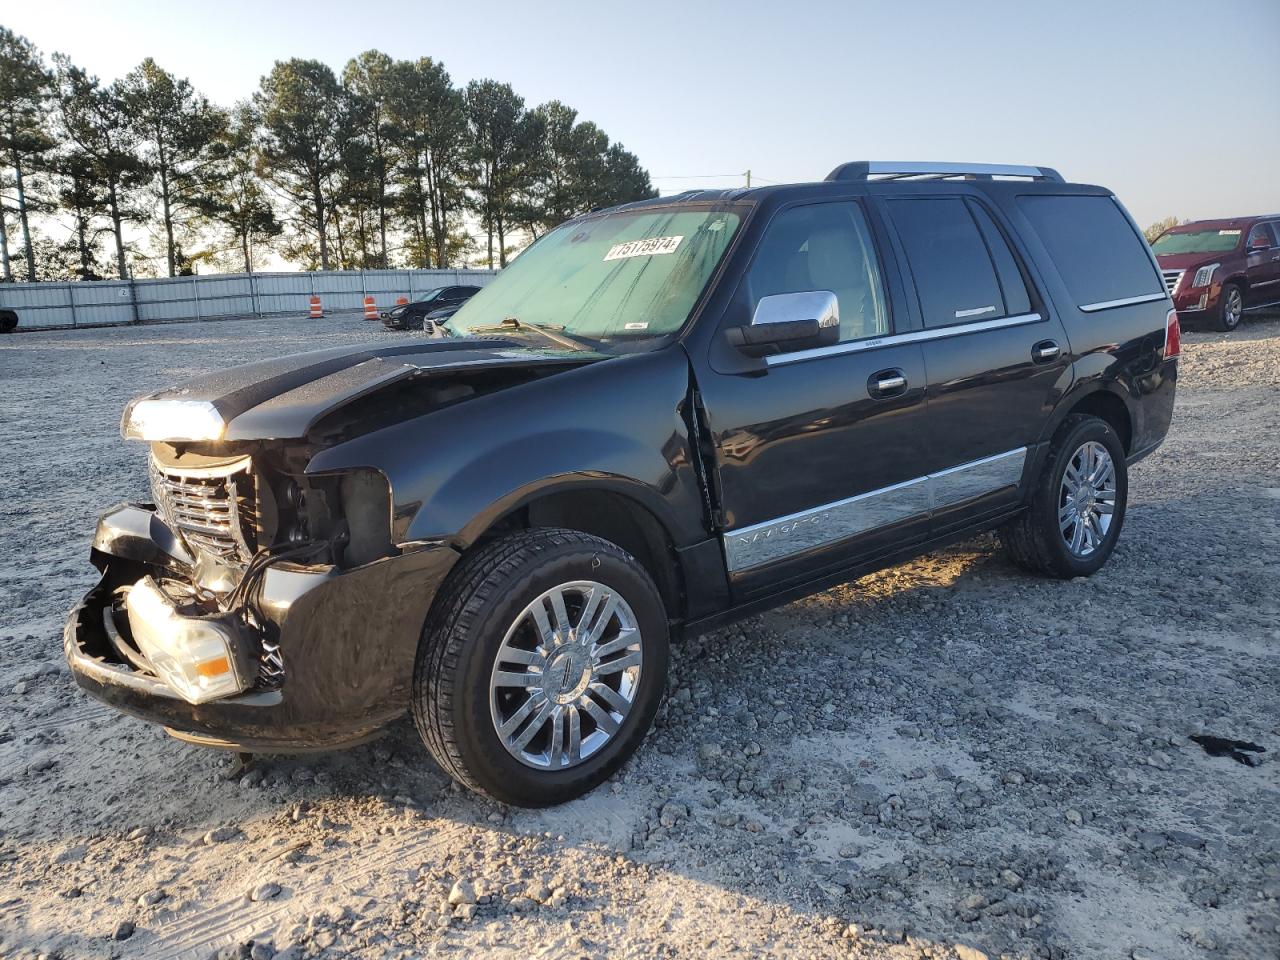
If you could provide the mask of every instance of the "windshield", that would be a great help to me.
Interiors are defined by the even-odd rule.
[[[417,302],[425,302],[433,299],[445,289],[443,286],[439,288],[434,288],[417,295]]]
[[[1213,229],[1166,233],[1155,241],[1151,247],[1156,254],[1210,253],[1232,251],[1238,244],[1242,231],[1238,229]]]
[[[685,322],[741,222],[738,214],[702,209],[624,211],[561,226],[530,247],[488,285],[475,294],[447,324],[455,335],[483,332],[513,318],[521,325],[553,328],[571,337],[604,343],[659,336],[677,331]]]

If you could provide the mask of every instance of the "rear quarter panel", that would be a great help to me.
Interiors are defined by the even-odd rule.
[[[1137,304],[1087,311],[1080,308],[1032,223],[1022,213],[1015,202],[1005,202],[1004,209],[1020,233],[1068,335],[1073,365],[1073,379],[1046,425],[1042,440],[1049,440],[1073,407],[1087,394],[1104,390],[1122,399],[1128,413],[1132,431],[1128,453],[1141,454],[1164,439],[1172,419],[1178,362],[1164,357],[1167,315],[1174,305],[1168,297]],[[1125,215],[1149,259],[1155,281],[1164,290],[1158,264],[1126,210]],[[1097,188],[1086,188],[1091,196],[1102,192]],[[1072,192],[1069,185],[1062,192]]]

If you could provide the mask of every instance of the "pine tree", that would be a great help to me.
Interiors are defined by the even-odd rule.
[[[120,94],[134,133],[141,144],[146,176],[150,176],[158,200],[164,236],[168,276],[177,274],[176,231],[185,221],[186,215],[194,211],[205,188],[203,178],[213,160],[213,144],[227,122],[225,115],[194,90],[189,80],[174,77],[149,57],[121,81]]]
[[[30,175],[41,163],[54,144],[47,131],[47,108],[51,86],[51,79],[38,50],[26,39],[0,25],[0,163],[11,169],[15,203],[25,253],[26,279],[32,281],[38,279],[35,253],[30,222],[31,206],[28,190]],[[4,218],[3,191],[0,191],[0,251],[3,261],[3,280],[13,280],[9,254],[9,243]]]
[[[276,63],[269,75],[263,78],[254,102],[262,123],[262,169],[267,180],[287,197],[302,227],[315,236],[320,269],[330,269],[328,229],[333,212],[334,177],[339,165],[340,147],[338,132],[341,121],[341,88],[332,70],[320,61],[294,58]]]

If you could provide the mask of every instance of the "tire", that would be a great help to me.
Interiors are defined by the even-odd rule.
[[[16,329],[19,321],[17,313],[14,310],[0,310],[0,334],[6,333],[10,333]]]
[[[1064,579],[1092,575],[1104,565],[1114,549],[1122,527],[1127,505],[1127,471],[1124,449],[1114,429],[1100,418],[1075,413],[1066,419],[1055,435],[1041,476],[1037,479],[1027,511],[1000,529],[1000,537],[1013,562],[1032,572]],[[1103,464],[1099,447],[1109,458],[1112,481],[1109,492],[1106,484],[1073,496],[1071,478],[1064,479],[1069,470],[1080,472],[1082,450],[1094,454],[1093,464]]]
[[[625,550],[605,540],[574,531],[553,528],[524,531],[493,541],[462,560],[441,589],[423,628],[414,673],[413,712],[416,726],[431,755],[450,776],[473,791],[510,805],[538,807],[561,803],[588,792],[612,775],[634,752],[650,728],[665,686],[668,656],[667,618],[661,597],[649,574]],[[577,627],[585,608],[593,609],[602,628],[599,641],[575,644],[578,634],[557,632],[550,639],[531,611],[537,604],[553,628],[556,620],[554,602],[543,597],[561,590],[566,622]],[[533,739],[522,746],[515,743],[545,716]],[[576,727],[580,759],[574,760],[571,751]],[[608,705],[630,698],[625,712]],[[499,733],[499,722],[511,725],[508,737]],[[608,685],[613,695],[607,700],[597,685]],[[517,685],[508,683],[517,674],[526,679]],[[603,661],[596,672],[595,650]]]
[[[1224,332],[1234,331],[1239,325],[1241,321],[1244,307],[1243,292],[1240,286],[1232,281],[1223,285],[1220,295],[1218,307],[1215,313],[1215,325],[1218,330]]]

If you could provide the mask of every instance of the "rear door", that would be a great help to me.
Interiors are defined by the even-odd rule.
[[[990,207],[973,196],[931,196],[886,199],[884,203],[907,257],[907,269],[916,292],[923,328],[921,338],[927,375],[928,408],[925,459],[934,513],[932,532],[935,536],[1018,502],[1025,463],[1051,415],[1054,404],[1070,382],[1070,347],[1060,321],[1033,289],[1021,258]]]
[[[924,364],[920,345],[893,337],[899,312],[888,305],[886,275],[863,204],[854,200],[803,203],[775,213],[736,292],[725,323],[747,322],[760,298],[785,293],[829,291],[837,295],[840,319],[840,344],[771,357],[763,368],[698,371],[698,386],[714,444],[725,524],[725,551],[735,602],[746,601],[837,570],[858,560],[924,539],[928,528],[928,493],[919,470],[924,423]]]

